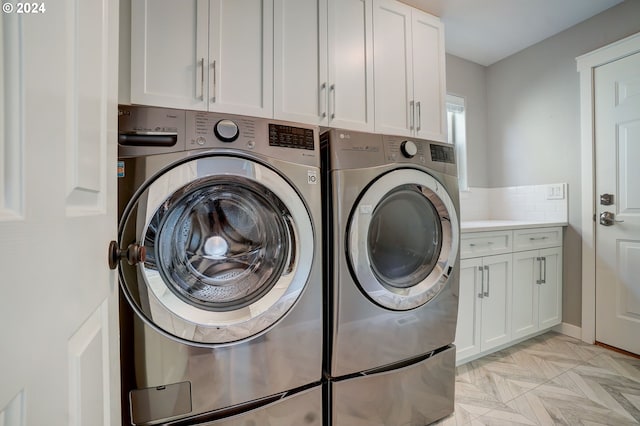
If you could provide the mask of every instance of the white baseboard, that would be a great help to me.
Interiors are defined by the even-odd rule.
[[[568,323],[562,323],[552,328],[553,330],[562,334],[578,339],[582,338],[582,328]]]

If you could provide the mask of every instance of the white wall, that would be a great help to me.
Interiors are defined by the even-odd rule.
[[[565,236],[564,267],[563,321],[577,326],[581,325],[581,251],[579,231],[581,225],[580,210],[581,206],[580,185],[580,150],[579,79],[574,58],[578,56],[640,31],[640,0],[629,0],[565,31],[490,66],[486,69],[488,173],[489,187],[497,187],[567,182],[571,193],[569,199],[569,227]],[[470,186],[476,186],[475,182],[469,181]]]
[[[446,70],[447,92],[451,94],[465,98],[468,175],[469,186],[480,187],[489,187],[489,162],[487,156],[487,118],[486,79],[486,67],[452,55],[446,54]]]

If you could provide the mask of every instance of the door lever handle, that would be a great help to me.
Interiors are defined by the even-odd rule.
[[[615,214],[611,212],[605,211],[600,214],[599,219],[599,223],[604,226],[611,226],[615,224],[616,223],[622,223],[625,221],[621,220],[616,220],[615,218]]]

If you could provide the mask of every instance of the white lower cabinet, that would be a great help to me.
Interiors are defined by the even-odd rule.
[[[512,335],[514,339],[524,337],[539,331],[561,323],[561,306],[562,254],[561,247],[555,247],[546,249],[513,253],[513,298]]]
[[[467,358],[506,343],[510,340],[510,327],[511,305],[510,300],[512,272],[511,254],[506,254],[461,260],[460,281],[459,313],[455,344],[457,348],[457,359]]]
[[[562,317],[562,227],[464,233],[461,238],[460,287],[458,317],[455,345],[458,365],[504,347],[559,324]]]

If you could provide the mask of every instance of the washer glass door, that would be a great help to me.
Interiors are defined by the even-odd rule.
[[[124,292],[132,306],[145,321],[165,334],[194,343],[207,344],[230,343],[260,334],[281,319],[296,301],[307,282],[313,257],[313,244],[302,245],[300,241],[313,241],[312,223],[306,207],[295,189],[282,177],[266,166],[251,160],[228,156],[209,156],[195,159],[169,169],[140,189],[125,211],[121,225],[121,237],[132,234],[146,249],[147,257],[144,263],[135,266],[121,265],[121,280]]]
[[[454,203],[442,184],[426,173],[413,169],[398,169],[381,176],[362,194],[351,214],[348,232],[348,255],[351,267],[361,288],[369,298],[381,306],[395,310],[408,310],[422,305],[437,295],[445,285],[457,256],[458,246],[458,221]]]

